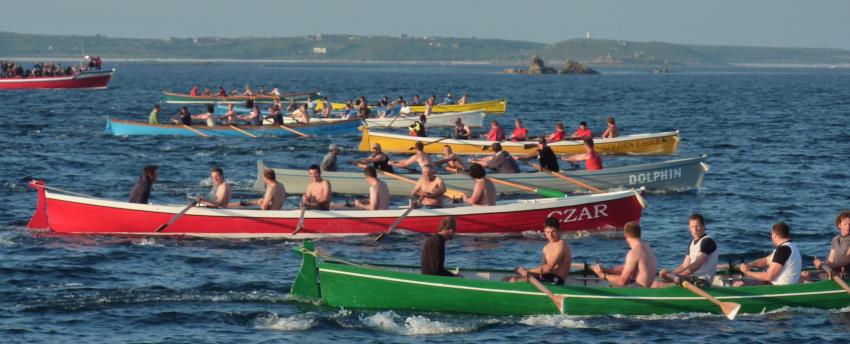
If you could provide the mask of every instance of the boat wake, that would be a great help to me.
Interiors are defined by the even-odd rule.
[[[394,312],[390,311],[385,311],[369,316],[360,318],[361,323],[371,328],[390,333],[409,336],[442,334],[465,333],[477,331],[478,326],[472,325],[457,325],[439,321],[433,320],[421,315],[415,315],[403,318]]]
[[[587,328],[591,327],[584,321],[578,319],[574,316],[562,315],[539,315],[535,316],[528,316],[521,319],[519,323],[526,325],[533,326],[568,328],[575,329]]]
[[[255,319],[255,328],[265,330],[282,331],[286,332],[303,331],[313,328],[319,323],[315,313],[309,312],[311,313],[296,314],[285,318],[281,318],[275,313],[271,313],[260,316]]]

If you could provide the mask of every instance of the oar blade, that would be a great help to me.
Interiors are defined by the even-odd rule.
[[[538,188],[534,191],[539,195],[546,198],[563,198],[568,196],[564,193],[558,190],[546,188]]]
[[[562,295],[555,295],[553,299],[559,311],[562,316],[565,312],[565,297]]]
[[[740,310],[741,306],[740,304],[731,302],[722,302],[720,307],[722,311],[729,320],[734,320]]]

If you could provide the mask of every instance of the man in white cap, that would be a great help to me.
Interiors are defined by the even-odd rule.
[[[336,144],[330,144],[328,148],[329,152],[326,154],[321,163],[321,167],[322,171],[337,171],[337,155],[339,154],[340,150]]]

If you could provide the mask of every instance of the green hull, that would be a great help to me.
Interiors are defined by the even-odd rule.
[[[410,272],[412,267],[355,265],[314,258],[311,243],[298,251],[303,257],[302,267],[290,293],[304,299],[321,301],[326,306],[360,309],[383,309],[493,315],[516,315],[559,314],[558,310],[549,298],[530,284],[500,282],[501,277],[508,271],[459,270],[466,278],[427,276]],[[573,315],[643,315],[685,313],[719,313],[718,307],[706,300],[678,286],[657,289],[600,287],[572,285],[547,287],[554,293],[565,296],[565,313]],[[799,307],[829,309],[850,306],[850,295],[832,280],[814,283],[780,286],[717,287],[703,289],[722,301],[734,302],[742,304],[741,313],[759,313],[785,307]],[[596,279],[587,279],[591,284],[598,283]]]
[[[245,96],[193,96],[186,94],[182,94],[165,91],[162,92],[165,98],[164,103],[181,104],[202,104],[225,103],[245,103],[249,98],[253,98],[254,102],[261,103],[272,103],[278,98],[282,101],[305,101],[309,99],[315,99],[319,96],[319,92],[310,92],[288,93],[277,96],[270,96],[266,95],[249,97]]]

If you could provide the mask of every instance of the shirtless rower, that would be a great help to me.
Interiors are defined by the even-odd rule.
[[[572,165],[576,165],[578,162],[585,161],[585,168],[588,170],[599,170],[603,169],[603,163],[601,158],[594,148],[594,142],[592,138],[590,139],[585,139],[584,142],[585,153],[581,154],[567,155],[564,156],[560,159],[567,161]]]
[[[625,224],[624,233],[625,239],[630,247],[630,251],[627,253],[624,264],[611,268],[604,268],[599,264],[593,265],[593,272],[600,278],[614,286],[624,287],[633,284],[638,287],[648,288],[652,287],[656,276],[656,270],[657,262],[651,246],[641,239],[641,230],[640,226],[637,222],[631,221]]]
[[[411,193],[413,199],[419,198],[419,206],[426,208],[441,208],[443,205],[442,197],[446,191],[446,186],[442,179],[436,175],[431,165],[422,165],[422,175]]]
[[[283,209],[284,202],[286,198],[286,193],[285,186],[276,180],[276,176],[274,170],[270,169],[264,169],[263,174],[263,178],[266,189],[264,196],[260,199],[249,201],[240,200],[238,204],[239,206],[258,205],[261,210],[279,210]]]
[[[387,210],[389,207],[390,194],[386,183],[378,179],[376,169],[371,166],[364,167],[364,173],[366,181],[370,186],[369,189],[369,200],[358,199],[353,202],[353,205],[358,208],[366,210]]]
[[[716,241],[706,234],[703,215],[699,214],[692,214],[688,219],[690,232],[693,238],[688,247],[688,254],[686,255],[682,264],[672,270],[671,275],[674,281],[684,278],[689,282],[697,286],[702,287],[709,286],[714,279],[716,273],[718,260],[718,250]],[[662,285],[657,281],[658,286]],[[660,275],[663,277],[663,271]]]
[[[415,152],[410,158],[404,160],[394,161],[390,161],[389,164],[395,167],[404,168],[411,170],[415,170],[409,167],[413,164],[418,163],[422,168],[426,165],[431,165],[431,160],[430,155],[424,152],[424,145],[421,141],[417,141],[414,146]]]
[[[227,110],[225,114],[223,114],[220,118],[222,123],[233,124],[237,122],[237,115],[234,109],[234,105],[235,104],[231,103],[227,105]]]
[[[216,166],[211,168],[210,177],[212,184],[212,188],[206,197],[201,197],[199,200],[199,204],[205,206],[219,208],[226,208],[229,206],[232,190],[230,185],[226,182],[223,174],[223,170],[219,167]]]
[[[499,173],[519,173],[519,167],[516,161],[509,152],[503,150],[499,142],[495,142],[490,146],[494,153],[490,156],[477,159],[469,159],[469,163],[476,163],[480,164],[484,167],[498,170]]]
[[[320,169],[318,165],[311,165],[309,169],[309,175],[311,179],[303,196],[302,197],[302,206],[309,210],[315,209],[320,210],[330,210],[332,189],[329,181],[322,179]]]
[[[562,240],[559,230],[560,223],[558,219],[550,217],[546,219],[543,231],[548,242],[544,247],[542,251],[543,257],[541,264],[535,268],[527,269],[521,266],[516,269],[517,276],[504,278],[507,282],[523,282],[528,281],[530,275],[543,282],[559,285],[563,285],[565,282],[572,264],[572,250],[569,244]]]
[[[469,175],[474,181],[474,186],[472,194],[468,197],[464,196],[463,202],[475,206],[491,206],[495,205],[497,195],[494,183],[488,178],[486,178],[486,173],[484,169],[480,164],[472,163],[469,168]]]
[[[515,159],[521,161],[526,161],[537,158],[542,168],[554,172],[559,172],[560,168],[557,157],[550,147],[547,146],[546,138],[540,137],[538,140],[538,148],[537,152],[521,156],[514,156]]]
[[[607,126],[606,130],[602,133],[602,138],[615,138],[619,136],[619,130],[617,126],[616,125],[615,120],[614,118],[609,116],[607,119]]]
[[[393,166],[388,162],[390,162],[389,158],[387,154],[383,153],[381,147],[379,143],[374,143],[372,149],[372,154],[368,157],[359,161],[359,163],[363,164],[367,164],[371,163],[375,169],[387,172],[393,172]]]
[[[454,153],[450,145],[444,145],[443,150],[443,158],[435,162],[434,161],[434,166],[440,167],[441,166],[446,170],[455,173],[465,172],[466,168],[462,161],[457,154]],[[445,166],[441,165],[445,164]]]

